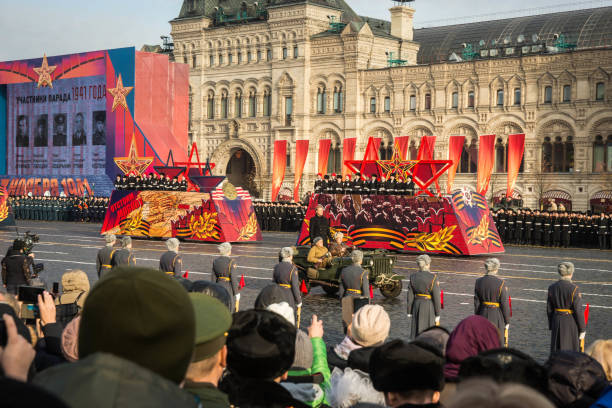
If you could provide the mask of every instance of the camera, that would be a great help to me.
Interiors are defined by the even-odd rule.
[[[14,241],[21,242],[23,249],[23,253],[27,256],[31,254],[35,243],[39,242],[39,236],[26,230],[24,238],[18,238]],[[40,274],[44,269],[44,264],[40,263],[32,264],[32,268],[34,275]]]

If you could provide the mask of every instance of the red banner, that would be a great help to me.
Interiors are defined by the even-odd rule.
[[[465,136],[450,136],[449,141],[449,153],[448,160],[451,160],[453,162],[450,168],[448,173],[447,190],[447,194],[450,194],[451,190],[459,163],[460,163],[461,155],[465,141]]]
[[[327,168],[330,148],[331,146],[331,139],[320,139],[319,142],[318,168],[318,173],[324,176],[327,172]]]
[[[301,180],[308,152],[309,140],[297,140],[296,143],[295,173],[294,178],[294,201],[299,202],[299,187]]]
[[[487,191],[494,166],[495,148],[494,150],[495,139],[495,135],[481,135],[479,143],[477,176],[477,192],[484,196]]]
[[[518,175],[524,152],[525,138],[525,134],[512,134],[508,136],[507,164],[508,168],[507,170],[508,176],[507,192],[506,194],[508,198],[511,198]]]
[[[435,146],[436,136],[422,136],[421,141],[417,157],[417,160],[433,160],[434,146]]]
[[[401,136],[396,138],[395,139],[395,144],[399,146],[400,154],[402,160],[406,160],[407,159],[407,155],[410,137],[411,136]]]
[[[276,201],[282,183],[285,175],[286,162],[287,140],[277,140],[274,144],[273,169],[272,180],[271,201]]]
[[[378,152],[381,144],[382,139],[378,138],[370,137],[368,141],[368,142],[364,156],[364,160],[378,160],[379,156]]]
[[[356,145],[356,138],[345,138],[343,144],[343,162],[346,160],[354,160],[355,149]],[[342,173],[343,180],[347,175],[351,173],[350,168],[343,164]]]

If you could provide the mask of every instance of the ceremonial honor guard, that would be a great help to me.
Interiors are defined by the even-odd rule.
[[[359,308],[355,306],[362,306],[369,303],[369,273],[361,267],[363,260],[363,251],[356,250],[351,253],[352,265],[344,267],[341,272],[339,278],[339,292],[342,305],[342,317],[345,331],[352,320],[353,313]],[[355,305],[356,300],[360,305]]]
[[[111,264],[112,270],[120,266],[124,266],[136,265],[135,257],[132,252],[132,241],[130,237],[123,237],[121,240],[121,249],[115,251],[111,258]]]
[[[565,212],[560,218],[561,226],[561,241],[564,248],[568,248],[570,246],[571,232],[571,219],[569,215]]]
[[[558,213],[554,212],[552,216],[552,246],[555,247],[560,247],[561,245],[561,218]]]
[[[96,261],[98,278],[101,278],[106,272],[110,271],[112,267],[111,262],[115,250],[113,247],[116,242],[116,238],[114,234],[109,234],[105,236],[106,245],[98,252]]]
[[[534,224],[533,225],[533,237],[532,244],[538,246],[542,245],[542,235],[543,229],[544,217],[539,210],[535,210],[533,220]]]
[[[309,233],[310,239],[314,244],[314,237],[322,237],[325,248],[328,246],[329,232],[329,220],[323,216],[324,211],[324,207],[319,204],[316,208],[316,212],[315,216],[311,217],[309,225]]]
[[[533,240],[534,220],[535,218],[533,212],[529,210],[525,215],[524,224],[524,239],[523,244],[530,245],[532,245]]]
[[[547,309],[549,324],[549,328],[551,331],[551,353],[558,350],[583,351],[586,328],[584,316],[582,309],[582,298],[578,286],[571,281],[574,271],[574,265],[570,262],[563,262],[558,265],[558,272],[561,276],[560,280],[553,284],[548,288]]]
[[[523,244],[524,228],[525,216],[524,211],[523,211],[519,209],[517,212],[516,218],[515,223],[516,221],[515,228],[515,243],[521,245]]]
[[[498,218],[497,223],[496,225],[502,242],[507,242],[506,239],[507,219],[507,215],[504,210],[503,208],[498,211]]]
[[[608,239],[610,219],[602,212],[597,224],[596,222],[593,224],[597,225],[597,232],[599,245],[599,249],[602,250],[609,248],[607,242]]]
[[[514,211],[509,209],[507,217],[507,223],[506,238],[508,243],[513,243],[515,240],[515,236],[516,230],[515,231],[516,220],[516,215]]]
[[[234,299],[237,312],[239,309],[240,296],[239,289],[239,283],[235,276],[237,265],[235,261],[230,258],[232,246],[229,242],[224,242],[218,246],[218,250],[221,255],[215,259],[212,266],[213,272],[211,277],[213,281],[223,286]]]
[[[314,183],[314,192],[315,194],[319,194],[323,192],[323,185],[324,181],[321,173],[319,173],[318,172],[317,177]]]
[[[550,246],[551,243],[552,225],[553,220],[550,214],[544,211],[543,216],[543,245],[546,246]]]
[[[291,307],[295,309],[297,308],[298,318],[298,322],[301,312],[302,300],[300,291],[298,271],[297,267],[293,263],[293,249],[290,247],[283,247],[280,252],[280,262],[274,267],[273,274],[273,282],[283,289],[284,298]]]
[[[182,260],[181,256],[178,253],[180,243],[178,239],[174,238],[171,238],[166,241],[166,244],[168,251],[163,254],[160,259],[159,269],[163,272],[169,275],[177,276],[181,276]]]
[[[496,276],[500,266],[500,261],[496,258],[489,258],[485,262],[486,275],[476,280],[474,301],[475,303],[475,314],[485,317],[498,328],[501,341],[505,336],[505,344],[508,345],[508,333],[510,317],[509,295],[506,287],[504,281]]]
[[[416,336],[426,329],[434,325],[439,325],[441,308],[441,291],[438,280],[436,275],[430,272],[431,258],[427,255],[419,255],[416,259],[419,271],[410,275],[407,298],[407,309],[408,317],[412,317],[411,332],[411,338],[416,338]]]

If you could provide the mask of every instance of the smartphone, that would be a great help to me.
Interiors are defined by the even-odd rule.
[[[18,300],[26,304],[36,304],[38,301],[38,295],[42,295],[45,289],[41,287],[27,286],[20,286],[18,289]]]
[[[53,282],[53,292],[51,293],[55,294],[58,294],[59,292],[59,282]]]

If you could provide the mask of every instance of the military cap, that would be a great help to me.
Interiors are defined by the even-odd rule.
[[[205,280],[199,280],[193,282],[191,286],[188,290],[190,292],[196,292],[208,295],[218,300],[227,307],[231,314],[234,312],[234,303],[233,298],[225,287],[217,283]]]
[[[441,391],[444,385],[444,376],[443,372],[444,360],[438,352],[422,343],[407,343],[401,340],[394,340],[375,349],[370,357],[369,370],[374,388],[381,392],[402,392],[414,390],[430,390]]]
[[[194,306],[196,327],[195,338],[195,346],[194,355],[192,361],[197,362],[208,358],[216,354],[226,343],[227,332],[231,325],[232,321],[231,315],[227,307],[218,300],[211,296],[201,293],[190,293],[189,296]]]
[[[100,112],[95,115],[95,121],[98,122],[104,122],[105,120],[105,114],[104,112]]]
[[[60,124],[64,124],[65,120],[65,116],[63,115],[56,115],[54,119],[55,123]]]
[[[296,328],[283,317],[273,312],[262,310],[248,310],[235,313],[232,324],[228,333],[227,342],[228,353],[227,362],[229,371],[233,374],[245,378],[256,378],[260,380],[274,380],[288,371],[294,361],[296,334]]]

